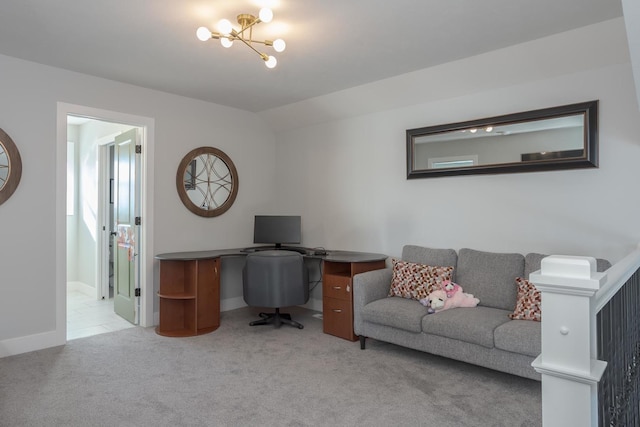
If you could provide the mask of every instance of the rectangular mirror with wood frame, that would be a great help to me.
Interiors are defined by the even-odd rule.
[[[461,175],[510,173],[598,167],[598,101],[592,101],[469,121],[406,130],[407,168],[407,179]]]

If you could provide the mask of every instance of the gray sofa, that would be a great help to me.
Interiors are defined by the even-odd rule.
[[[530,365],[541,352],[541,333],[540,322],[525,320],[511,320],[508,316],[515,308],[517,296],[516,277],[528,278],[530,273],[539,269],[541,261],[546,255],[531,253],[525,256],[515,253],[493,253],[464,248],[457,253],[452,249],[437,249],[408,245],[402,250],[402,260],[433,266],[454,266],[453,281],[461,286],[465,292],[473,294],[481,300],[476,308],[458,308],[427,315],[427,309],[416,300],[388,296],[392,277],[392,268],[376,270],[356,275],[353,281],[354,313],[354,332],[360,336],[361,349],[365,348],[366,337],[379,340],[536,380],[541,378]],[[598,271],[603,271],[611,266],[606,260],[597,260]]]

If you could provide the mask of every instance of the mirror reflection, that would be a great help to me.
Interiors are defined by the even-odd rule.
[[[10,167],[8,155],[5,147],[0,140],[0,190],[5,186],[8,179],[9,173],[9,165]]]
[[[179,166],[177,176],[177,184],[179,196],[187,208],[198,215],[210,217],[219,215],[226,211],[234,201],[237,193],[238,185],[237,172],[230,158],[224,152],[212,147],[202,147],[191,151],[185,156]]]
[[[209,210],[218,208],[226,202],[230,196],[233,188],[233,180],[229,169],[226,163],[217,156],[208,153],[199,155],[191,161],[185,171],[185,177],[184,186],[191,201],[200,208],[205,210]]]
[[[587,103],[577,104],[460,123],[407,130],[407,178],[480,173],[500,173],[590,167],[597,167],[597,100]]]

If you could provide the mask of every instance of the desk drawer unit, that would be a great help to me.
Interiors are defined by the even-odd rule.
[[[356,341],[357,337],[353,331],[353,307],[352,284],[353,276],[356,274],[385,267],[385,261],[363,262],[348,262],[324,261],[323,284],[323,332],[332,335],[352,341]]]
[[[356,338],[353,332],[353,317],[351,300],[346,300],[323,297],[323,332],[332,335],[354,341]]]
[[[343,300],[350,300],[351,287],[352,281],[351,277],[347,276],[342,276],[330,274],[326,274],[324,277],[323,286],[323,296]]]

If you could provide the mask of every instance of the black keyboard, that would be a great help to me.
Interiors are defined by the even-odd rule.
[[[292,247],[284,246],[278,249],[282,250],[291,251],[297,252],[301,254],[306,255],[308,251],[308,249],[307,248],[299,247]]]

